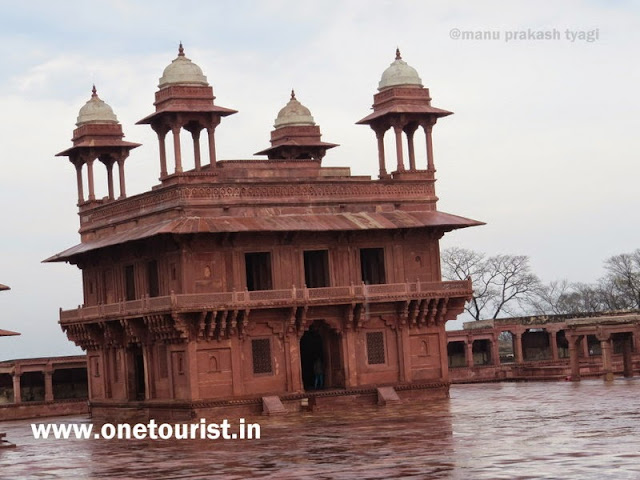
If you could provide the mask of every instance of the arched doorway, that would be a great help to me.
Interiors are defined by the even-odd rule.
[[[319,361],[319,365],[323,373],[324,380],[321,388],[327,389],[334,388],[344,388],[344,371],[341,344],[341,336],[333,330],[329,326],[324,320],[315,320],[300,339],[300,354],[303,386],[305,390],[315,390],[315,378],[314,365]]]

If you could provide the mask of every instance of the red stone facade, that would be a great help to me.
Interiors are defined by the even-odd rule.
[[[472,292],[470,282],[442,282],[440,273],[439,239],[448,231],[481,223],[437,211],[431,130],[438,117],[451,113],[431,107],[428,91],[422,85],[386,87],[383,106],[374,103],[375,118],[365,118],[381,139],[388,128],[396,129],[397,169],[387,174],[383,141],[379,143],[380,178],[352,176],[348,168],[322,167],[321,162],[326,150],[337,145],[320,141],[320,132],[311,118],[298,125],[287,107],[281,111],[271,147],[263,152],[267,160],[218,161],[216,157],[214,132],[223,117],[236,111],[215,105],[212,88],[201,80],[171,82],[179,62],[191,62],[179,56],[167,69],[156,97],[156,111],[138,123],[150,124],[159,138],[160,184],[140,195],[84,199],[81,188],[84,166],[96,158],[122,158],[138,144],[123,144],[120,136],[97,151],[83,144],[64,152],[78,168],[81,243],[49,259],[76,264],[83,272],[84,304],[77,309],[60,311],[60,324],[70,339],[87,351],[90,402],[94,414],[112,418],[134,412],[185,419],[215,407],[261,410],[263,396],[278,396],[287,409],[297,409],[308,400],[313,404],[375,398],[377,386],[393,386],[402,397],[448,394],[446,321],[457,317]],[[185,170],[180,131],[191,132],[194,169]],[[423,156],[415,153],[412,134],[423,125],[427,147]],[[209,154],[201,155],[200,132],[206,130]],[[404,167],[402,133],[406,134],[409,167]],[[298,117],[309,113],[292,95]],[[324,380],[316,389],[317,359]],[[170,131],[173,142],[170,151],[165,142]]]

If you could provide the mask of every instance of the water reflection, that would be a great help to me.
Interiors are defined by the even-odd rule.
[[[548,383],[463,385],[451,387],[451,399],[423,405],[405,405],[383,408],[361,408],[355,411],[329,411],[280,417],[258,417],[246,420],[261,423],[263,437],[259,440],[231,441],[180,441],[34,440],[27,421],[4,423],[2,428],[19,448],[0,450],[0,478],[76,479],[136,478],[141,479],[264,478],[290,479],[307,478],[327,479],[440,478],[464,479],[616,478],[640,478],[640,400],[638,396],[640,381],[620,379],[609,385],[596,380],[579,383]],[[76,421],[65,417],[56,421]]]

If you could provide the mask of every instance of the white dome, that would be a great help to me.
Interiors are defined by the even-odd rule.
[[[172,63],[165,68],[162,76],[159,80],[159,88],[161,89],[170,85],[198,85],[209,86],[208,82],[200,67],[194,63],[184,55],[182,44],[180,44],[177,58],[172,61]]]
[[[98,97],[95,86],[94,85],[92,92],[92,96],[80,110],[77,119],[76,126],[79,127],[86,124],[117,124],[118,120],[111,107]]]
[[[378,88],[380,91],[388,87],[404,85],[412,85],[423,86],[422,81],[415,69],[402,60],[399,50],[397,48],[395,61],[383,72]]]
[[[309,109],[301,104],[295,97],[295,93],[292,89],[291,98],[285,107],[280,110],[274,124],[275,129],[285,126],[302,126],[306,125],[311,126],[316,125]]]

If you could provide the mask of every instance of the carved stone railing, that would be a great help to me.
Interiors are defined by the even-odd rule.
[[[318,288],[292,287],[291,289],[189,294],[174,294],[167,296],[141,299],[110,304],[86,307],[80,306],[76,309],[68,310],[60,310],[60,324],[68,324],[105,319],[110,319],[175,311],[180,312],[206,310],[230,310],[285,307],[299,305],[322,305],[358,303],[373,303],[431,298],[471,297],[472,291],[471,281],[426,282],[368,285],[356,285]]]

